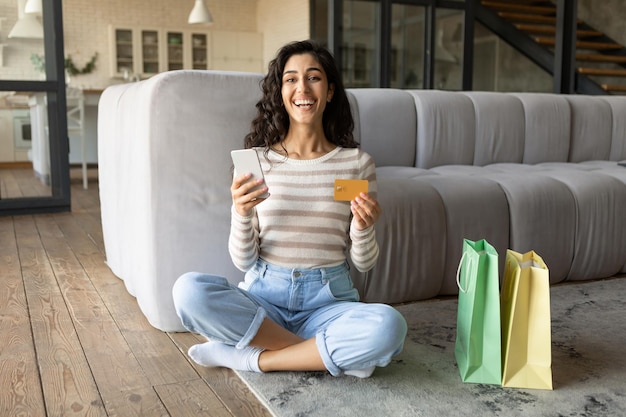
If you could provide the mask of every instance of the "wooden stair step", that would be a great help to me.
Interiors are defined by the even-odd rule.
[[[503,18],[511,21],[518,22],[544,23],[555,25],[556,23],[556,18],[554,17],[539,16],[530,14],[503,12],[498,12],[498,15]]]
[[[556,14],[557,8],[550,6],[549,7],[543,6],[539,6],[520,4],[509,3],[496,1],[481,1],[482,5],[489,8],[501,10],[511,11],[515,11],[528,13],[541,14]]]
[[[612,92],[626,92],[626,85],[617,85],[605,84],[601,84],[601,86],[605,91]]]
[[[556,28],[553,26],[530,24],[516,23],[518,24],[513,25],[519,30],[529,33],[533,33],[550,34],[554,35],[556,32]],[[578,37],[594,37],[601,36],[604,34],[602,32],[593,30],[577,30],[576,33]]]
[[[517,4],[544,4],[544,5],[549,2],[546,0],[498,0],[502,3]]]
[[[582,67],[577,69],[578,73],[587,75],[608,76],[626,77],[626,69],[613,69],[591,68]]]
[[[556,25],[556,17],[543,16],[539,15],[519,13],[503,12],[498,12],[498,15],[503,18],[510,21],[518,22],[542,23],[547,24]],[[582,20],[578,19],[576,23],[582,23]]]
[[[594,30],[585,30],[580,29],[576,30],[577,37],[598,37],[604,35],[603,32]]]
[[[576,59],[580,61],[602,62],[621,63],[626,63],[626,56],[620,55],[615,55],[593,54],[577,54]]]
[[[576,41],[576,48],[587,49],[603,50],[610,49],[622,49],[623,47],[621,44],[613,43],[598,42],[582,41]],[[535,41],[541,45],[554,46],[555,44],[555,39],[546,37],[534,37]]]

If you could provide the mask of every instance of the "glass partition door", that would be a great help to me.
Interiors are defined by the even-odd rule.
[[[311,36],[327,45],[338,56],[346,86],[351,88],[366,87],[385,87],[412,89],[421,88],[434,88],[452,90],[462,89],[465,76],[463,65],[463,36],[468,2],[451,0],[312,0]]]
[[[393,3],[391,7],[391,44],[389,73],[390,87],[412,89],[423,88],[424,48],[425,18],[426,11],[424,6],[409,5]]]
[[[62,14],[61,0],[42,0],[42,10],[34,13],[25,13],[26,0],[0,0],[0,10],[5,10],[6,16],[0,28],[0,83],[0,215],[69,210],[70,204],[66,103],[64,69]]]
[[[380,73],[380,3],[366,0],[345,0],[343,7],[343,32],[342,53],[342,75],[345,85],[352,87],[375,87],[379,85]]]
[[[450,90],[462,90],[463,48],[463,33],[464,11],[456,9],[438,8],[436,11],[434,43],[434,72],[433,87],[437,89]]]

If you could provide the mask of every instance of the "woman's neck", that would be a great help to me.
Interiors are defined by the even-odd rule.
[[[324,135],[323,129],[312,130],[310,129],[295,129],[291,128],[284,139],[272,149],[282,154],[286,151],[289,158],[302,160],[319,158],[336,148],[336,145],[332,144]]]

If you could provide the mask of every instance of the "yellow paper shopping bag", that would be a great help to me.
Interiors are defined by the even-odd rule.
[[[551,352],[551,327],[550,304],[549,271],[542,258],[533,251],[523,254],[507,250],[504,277],[501,293],[502,346],[503,370],[502,386],[523,388],[552,389]]]

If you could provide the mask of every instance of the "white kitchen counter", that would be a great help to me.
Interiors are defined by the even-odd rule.
[[[29,100],[33,140],[30,155],[36,175],[45,183],[49,184],[50,167],[49,163],[48,128],[46,101],[46,93],[34,93]],[[101,90],[84,90],[85,102],[84,116],[85,120],[84,132],[85,138],[85,160],[87,164],[97,164],[97,124],[98,106]],[[81,144],[80,135],[69,133],[69,164],[82,164]]]

